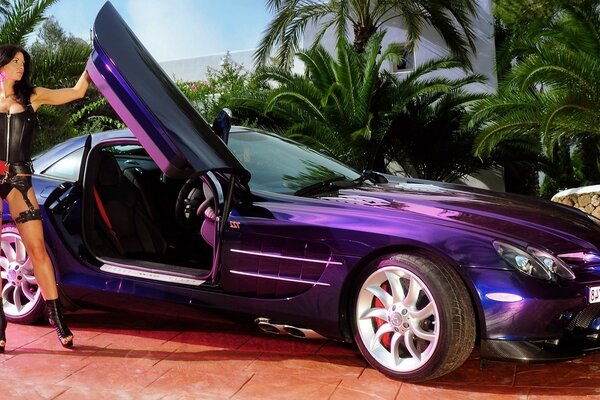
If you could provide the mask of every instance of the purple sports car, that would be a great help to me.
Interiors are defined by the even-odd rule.
[[[282,137],[252,129],[234,127],[228,136],[216,134],[152,58],[110,3],[106,3],[94,21],[94,49],[87,66],[93,81],[130,129],[73,138],[35,158],[34,184],[44,215],[45,233],[64,304],[74,307],[109,307],[179,315],[205,309],[252,318],[264,331],[307,338],[320,337],[355,343],[371,365],[388,376],[408,381],[421,381],[441,376],[460,366],[478,344],[483,359],[530,361],[557,360],[580,356],[600,346],[600,226],[595,219],[576,210],[542,200],[468,188],[463,186],[390,177],[371,172],[359,173],[336,161]],[[4,282],[3,305],[10,320],[25,323],[36,321],[44,304],[19,234],[5,214],[0,262]]]

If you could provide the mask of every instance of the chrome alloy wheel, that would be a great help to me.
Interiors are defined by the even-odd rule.
[[[19,233],[15,226],[8,225],[2,227],[1,241],[0,266],[0,274],[3,282],[2,295],[2,303],[8,319],[13,321],[30,316],[32,312],[36,312],[42,302],[41,290],[38,285],[33,272],[33,267],[30,259],[26,251],[25,246]]]
[[[370,355],[382,366],[396,373],[403,373],[416,371],[427,363],[437,347],[440,336],[438,308],[430,291],[420,278],[410,271],[399,266],[388,266],[373,271],[362,284],[359,291],[355,311],[356,325],[361,339]]]

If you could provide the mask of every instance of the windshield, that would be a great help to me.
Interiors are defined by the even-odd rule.
[[[360,174],[347,166],[333,159],[323,155],[296,142],[258,130],[244,130],[240,131],[232,131],[227,144],[242,164],[252,175],[249,185],[253,189],[264,190],[279,193],[291,194],[302,188],[321,182],[333,179],[346,180],[350,181],[360,178]]]

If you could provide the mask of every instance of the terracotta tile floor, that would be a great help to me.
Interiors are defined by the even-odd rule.
[[[369,367],[353,346],[327,341],[306,341],[287,337],[266,335],[253,326],[242,326],[210,318],[200,321],[179,321],[132,314],[83,311],[69,314],[68,319],[76,337],[76,350],[63,350],[49,326],[8,325],[9,344],[5,354],[0,355],[0,399],[182,399],[352,399],[569,399],[600,399],[600,354],[569,362],[529,365],[492,363],[482,371],[476,350],[465,364],[454,372],[437,380],[421,384],[411,384],[390,380]]]

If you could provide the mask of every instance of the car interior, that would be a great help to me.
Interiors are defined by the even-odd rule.
[[[171,178],[164,175],[141,146],[117,146],[96,149],[89,157],[86,171],[85,198],[93,200],[84,202],[84,238],[91,252],[100,259],[127,260],[128,265],[150,266],[155,269],[172,270],[180,266],[182,273],[197,274],[203,270],[210,271],[212,267],[216,210],[219,204],[214,202],[216,188],[208,178],[196,177],[188,180]]]

